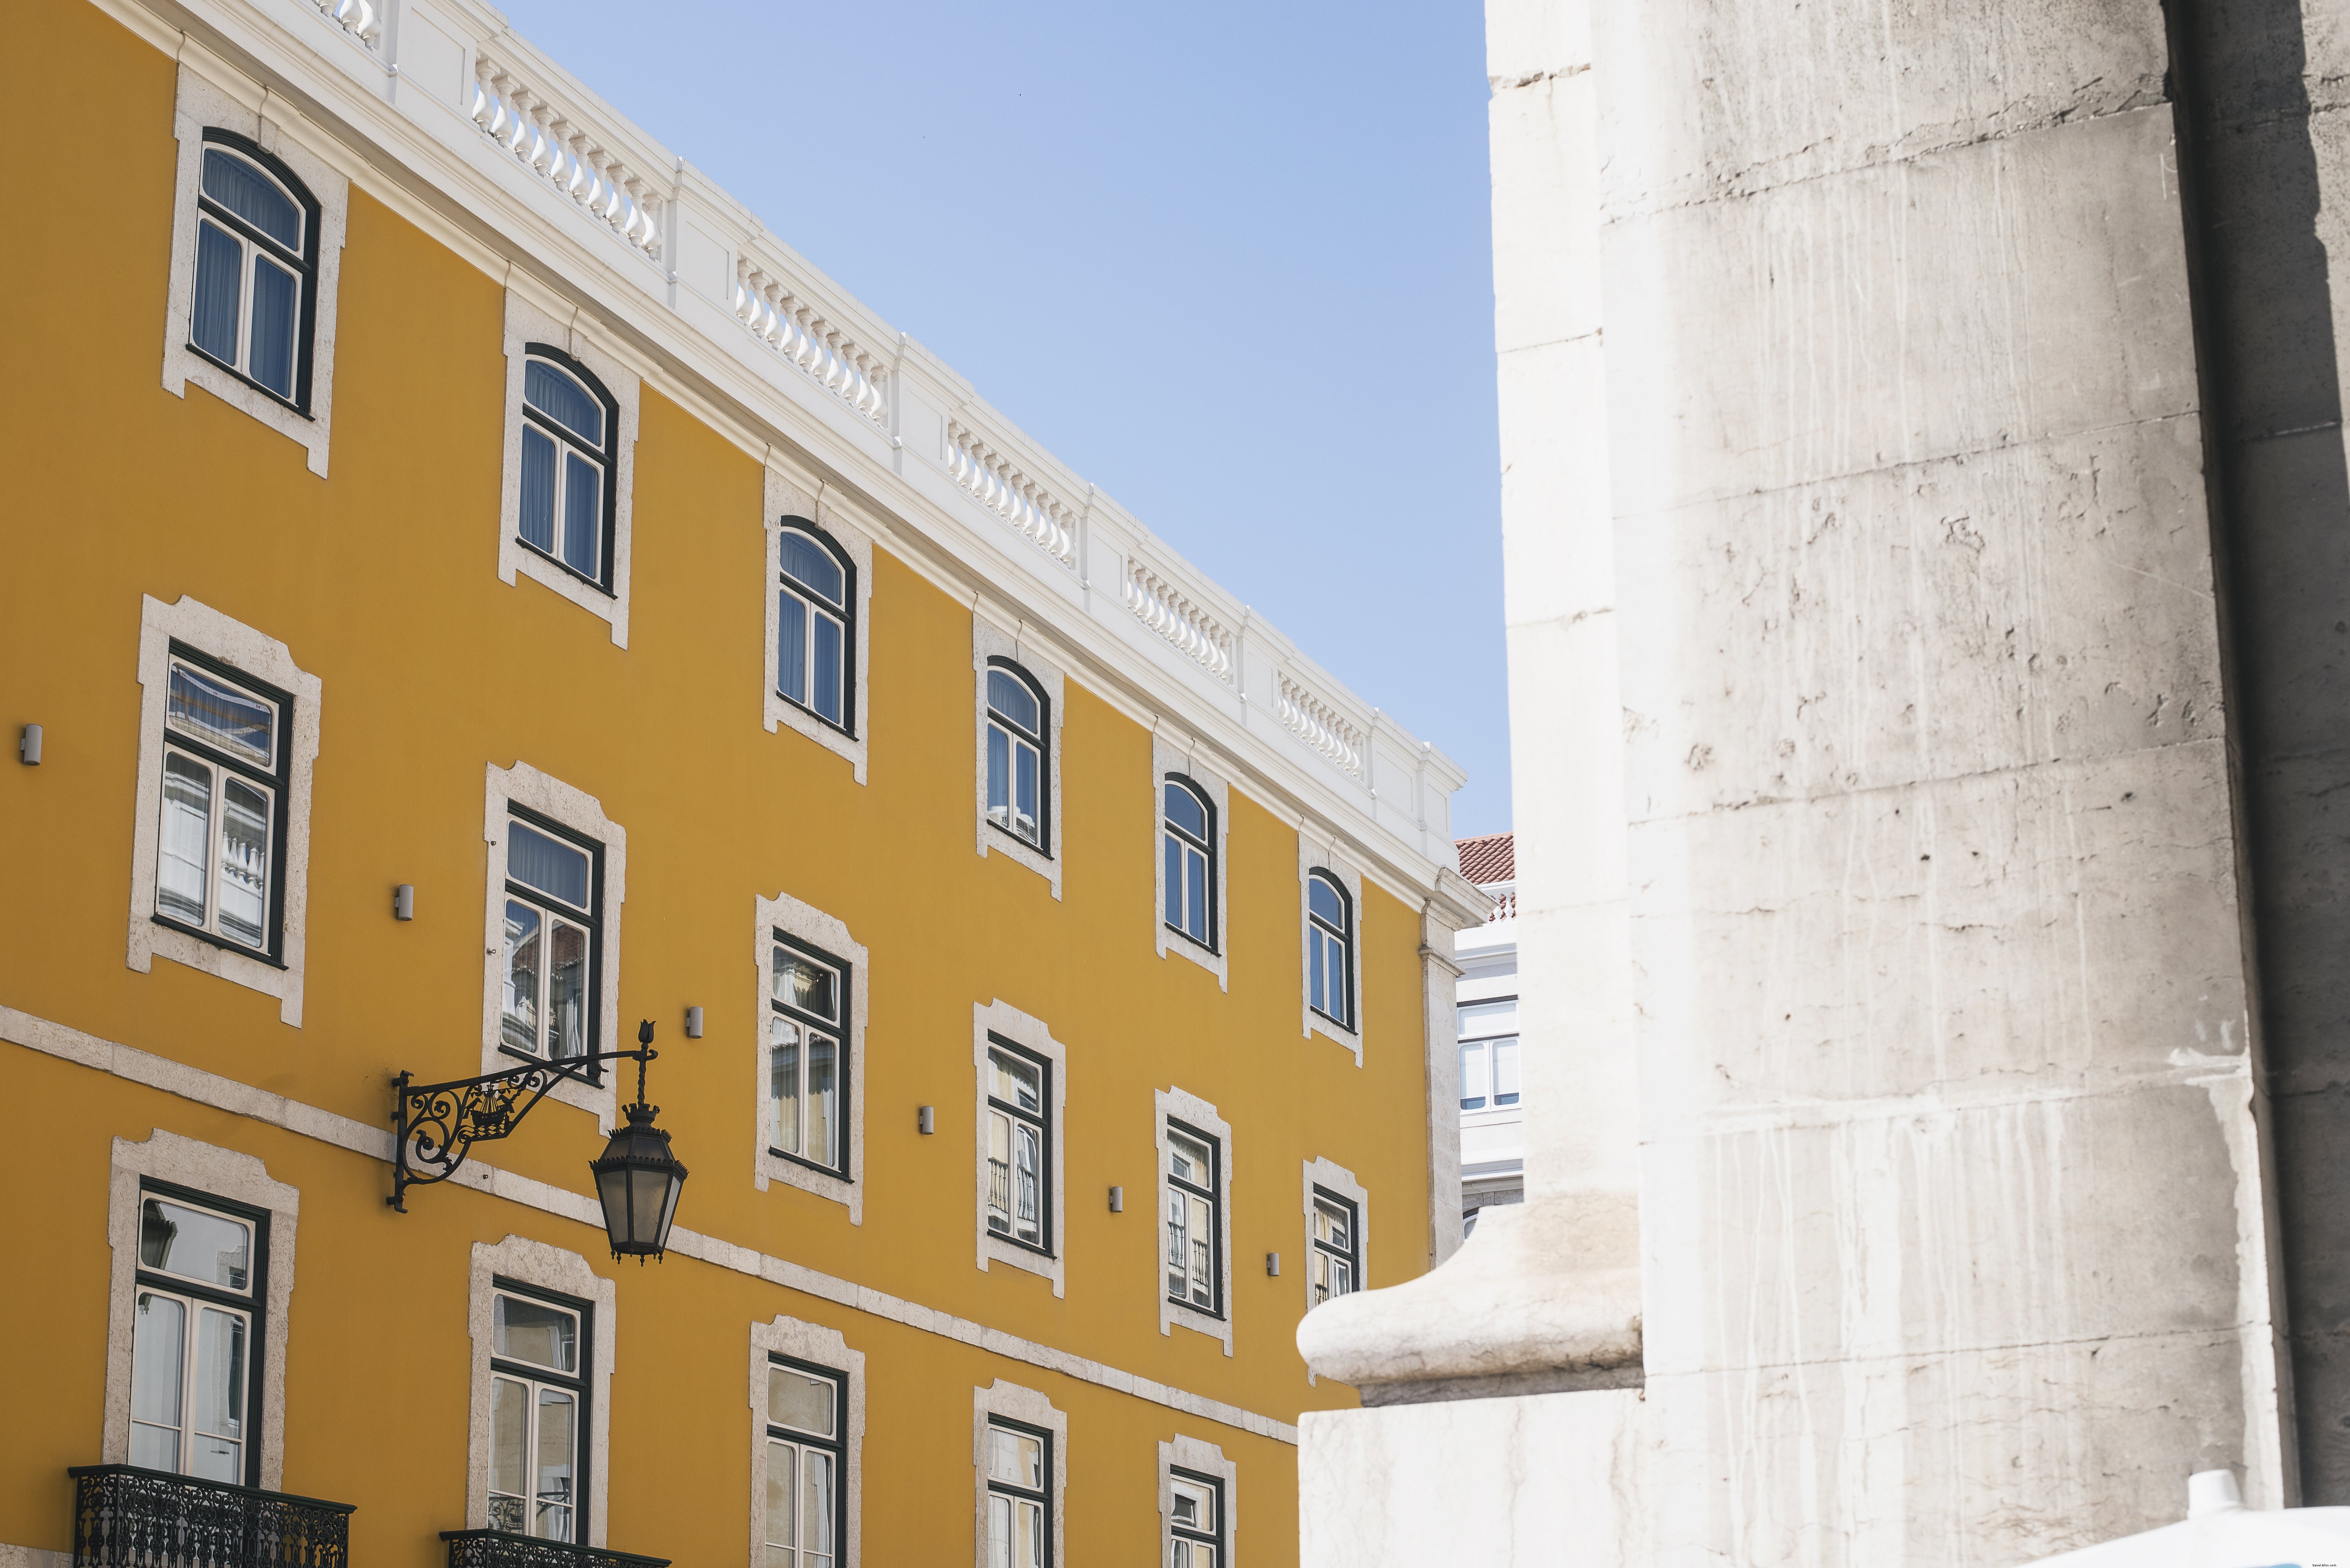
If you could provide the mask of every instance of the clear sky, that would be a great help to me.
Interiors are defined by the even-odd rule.
[[[1454,804],[1458,835],[1510,826],[1482,6],[1477,0],[1199,1],[1171,7],[1094,3],[744,5],[738,0],[509,0],[513,26],[723,188],[887,320],[934,350],[1019,425],[1291,637],[1354,691],[1456,759],[1471,776]]]

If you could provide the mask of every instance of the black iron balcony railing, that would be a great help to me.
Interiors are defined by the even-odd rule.
[[[77,1490],[73,1541],[74,1568],[348,1568],[348,1518],[355,1506],[123,1465],[70,1468]]]
[[[489,1529],[442,1532],[442,1538],[449,1543],[449,1568],[669,1568],[671,1560],[579,1545]]]

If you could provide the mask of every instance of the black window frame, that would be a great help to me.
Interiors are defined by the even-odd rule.
[[[155,924],[284,971],[287,967],[284,958],[284,915],[292,799],[294,696],[192,646],[172,639],[167,645],[162,721],[157,753],[158,825],[157,855],[161,856],[161,774],[166,749],[176,746],[212,764],[267,786],[273,794],[273,819],[270,831],[271,886],[268,898],[266,944],[261,950],[165,915],[151,905],[149,914]],[[170,663],[180,659],[247,690],[276,704],[276,731],[274,738],[275,773],[265,772],[172,726],[170,720]],[[219,846],[207,841],[207,877],[211,877]],[[218,893],[208,893],[214,909]]]
[[[1213,1496],[1214,1530],[1205,1532],[1175,1524],[1170,1508],[1168,1526],[1170,1541],[1181,1540],[1208,1544],[1213,1552],[1215,1568],[1227,1568],[1229,1556],[1226,1540],[1227,1500],[1223,1478],[1170,1464],[1169,1469],[1170,1479],[1178,1478],[1207,1488]]]
[[[794,514],[785,514],[778,521],[775,592],[783,592],[786,583],[805,596],[814,592],[784,569],[781,545],[785,533],[799,533],[820,545],[831,556],[843,573],[843,603],[837,607],[827,606],[822,613],[837,613],[842,624],[842,719],[837,722],[828,719],[810,704],[791,697],[777,685],[776,695],[811,718],[851,740],[857,739],[856,714],[859,676],[857,650],[858,594],[856,564],[846,549],[815,521]]]
[[[1312,1001],[1310,962],[1305,978],[1310,1010],[1350,1034],[1359,1032],[1352,1015],[1357,1011],[1355,988],[1357,914],[1353,898],[1342,880],[1329,869],[1318,867],[1308,871],[1306,915],[1309,928],[1337,938],[1346,970],[1337,992],[1347,1016],[1334,1015]],[[1346,929],[1334,932],[1327,922],[1312,909],[1311,883],[1317,880],[1328,886],[1337,897],[1345,920]]]
[[[286,163],[249,138],[223,128],[207,126],[202,132],[194,191],[198,220],[210,217],[249,244],[262,244],[274,257],[286,260],[291,254],[282,244],[264,234],[212,199],[203,190],[203,148],[218,145],[253,162],[276,181],[304,211],[304,251],[294,260],[301,284],[295,372],[295,397],[290,400],[197,346],[190,318],[185,348],[202,360],[306,420],[313,419],[312,406],[322,208],[317,198]],[[190,312],[193,309],[196,257],[190,256]],[[249,322],[240,318],[239,332],[249,332]]]
[[[997,1480],[989,1469],[989,1456],[983,1455],[982,1474],[988,1492],[1038,1502],[1044,1524],[1045,1551],[1038,1568],[1050,1568],[1056,1556],[1057,1541],[1053,1497],[1056,1475],[1057,1456],[1052,1430],[988,1411],[985,1421],[991,1431],[998,1428],[1036,1438],[1040,1443],[1042,1487],[1033,1490]]]
[[[1212,955],[1220,955],[1221,913],[1218,883],[1219,864],[1217,852],[1218,825],[1216,805],[1204,785],[1187,774],[1170,772],[1161,779],[1160,818],[1162,836],[1162,867],[1164,838],[1170,836],[1201,853],[1205,863],[1205,895],[1207,909],[1207,938],[1204,942],[1182,927],[1166,919],[1162,902],[1162,923],[1169,929]],[[1180,787],[1201,806],[1207,833],[1204,841],[1194,840],[1187,829],[1179,828],[1167,815],[1164,791],[1169,787]]]
[[[771,929],[768,995],[771,1018],[778,1011],[808,1027],[817,1028],[836,1037],[836,1075],[839,1112],[835,1141],[840,1157],[837,1166],[827,1165],[775,1147],[771,1140],[767,1146],[769,1154],[815,1171],[847,1181],[856,1179],[849,1165],[852,1081],[850,1048],[854,1006],[853,967],[848,961],[778,929]],[[779,1001],[774,992],[772,947],[787,947],[835,971],[839,1019],[827,1022],[812,1012]],[[773,1101],[771,1054],[766,1064],[767,1099]],[[772,1053],[772,1040],[764,1048]]]
[[[764,1428],[764,1437],[827,1449],[835,1459],[833,1540],[835,1544],[834,1560],[837,1565],[847,1557],[848,1487],[847,1431],[849,1417],[849,1377],[846,1371],[771,1351],[768,1364],[830,1380],[836,1389],[835,1436],[829,1440],[776,1423],[773,1408],[768,1409]],[[794,1547],[795,1561],[803,1554]],[[795,1517],[799,1504],[795,1499]]]
[[[601,576],[590,576],[522,536],[518,493],[514,541],[534,556],[607,597],[618,598],[615,585],[620,412],[617,399],[598,377],[575,357],[550,344],[527,341],[524,346],[524,379],[516,396],[518,412],[525,424],[539,429],[557,443],[558,453],[567,447],[595,458],[603,471],[602,534],[598,557]],[[533,407],[526,389],[528,360],[535,358],[547,361],[577,379],[605,410],[605,444],[600,451],[589,447],[577,434]]]
[[[1222,1322],[1227,1318],[1228,1285],[1222,1247],[1226,1219],[1222,1189],[1226,1157],[1222,1137],[1170,1116],[1165,1122],[1170,1139],[1167,1166],[1161,1168],[1161,1181],[1167,1186],[1205,1199],[1209,1205],[1211,1232],[1208,1240],[1214,1306],[1202,1309],[1185,1295],[1178,1298],[1170,1290],[1165,1296],[1170,1303]],[[1171,1168],[1171,1137],[1178,1133],[1205,1147],[1210,1151],[1211,1168],[1205,1188],[1175,1177]]]
[[[1000,656],[990,656],[982,675],[1001,669],[1026,686],[1038,703],[1037,731],[1031,736],[1016,721],[996,710],[989,697],[984,678],[981,688],[984,723],[1001,723],[1009,733],[1029,739],[1036,747],[1038,758],[1038,841],[1032,843],[1006,826],[998,824],[986,815],[985,784],[983,780],[982,819],[1011,841],[1049,860],[1054,858],[1055,806],[1053,776],[1051,699],[1041,681],[1016,660]]]
[[[137,1293],[142,1286],[248,1313],[252,1324],[247,1349],[247,1422],[243,1485],[259,1488],[263,1470],[265,1376],[271,1324],[267,1314],[270,1212],[266,1210],[143,1175],[139,1183],[139,1210],[134,1215],[133,1259],[138,1260],[138,1237],[146,1199],[151,1196],[228,1214],[253,1226],[253,1249],[248,1269],[250,1291],[246,1295],[151,1269],[134,1262],[132,1309],[135,1316]]]
[[[1308,1252],[1319,1252],[1341,1258],[1347,1263],[1352,1282],[1347,1294],[1358,1293],[1365,1290],[1362,1257],[1362,1205],[1353,1199],[1315,1183],[1310,1189],[1314,1202],[1326,1202],[1345,1211],[1347,1217],[1347,1246],[1343,1251],[1326,1245],[1308,1228]],[[1312,1260],[1309,1256],[1307,1272],[1309,1293],[1312,1287]]]
[[[579,1324],[577,1378],[529,1364],[502,1360],[495,1353],[495,1303],[491,1303],[491,1345],[487,1362],[490,1376],[500,1374],[572,1388],[577,1398],[574,1468],[576,1482],[573,1507],[573,1545],[585,1546],[594,1477],[593,1394],[595,1325],[594,1303],[511,1277],[493,1274],[491,1283],[493,1298],[499,1291],[577,1313]],[[546,1540],[525,1532],[516,1538],[536,1541]]]
[[[588,853],[590,859],[590,908],[584,919],[569,908],[562,909],[563,917],[583,925],[588,932],[588,982],[585,1012],[588,1032],[583,1055],[593,1056],[600,1051],[602,961],[604,954],[605,846],[599,841],[510,799],[506,802],[508,817]],[[532,904],[546,914],[550,904],[560,904],[546,893],[512,877],[509,864],[502,868],[505,895]],[[501,1019],[498,1041],[498,1052],[519,1060],[556,1064],[575,1060],[520,1050],[506,1042]],[[605,1076],[605,1064],[592,1062],[573,1075],[592,1085],[601,1085]],[[510,836],[500,848],[511,857]]]
[[[1048,1057],[991,1031],[986,1036],[991,1051],[1001,1049],[1026,1060],[1039,1069],[1039,1109],[1033,1113],[999,1098],[991,1091],[983,1097],[986,1106],[1003,1111],[1015,1121],[1030,1122],[1040,1129],[1039,1242],[1025,1241],[1008,1231],[999,1231],[984,1221],[986,1234],[1008,1244],[1048,1259],[1058,1259],[1054,1213],[1056,1187],[1055,1161],[1056,1128],[1054,1124],[1054,1064]],[[1011,1173],[1007,1167],[1007,1199],[1011,1194]]]

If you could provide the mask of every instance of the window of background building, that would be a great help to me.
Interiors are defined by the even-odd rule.
[[[602,847],[515,808],[506,830],[506,899],[504,909],[504,978],[500,1041],[508,1051],[558,1060],[597,1053]]]
[[[1168,1130],[1169,1162],[1166,1176],[1167,1252],[1167,1289],[1170,1300],[1212,1315],[1222,1316],[1222,1296],[1217,1164],[1221,1152],[1216,1140],[1179,1124],[1170,1124]]]
[[[523,388],[518,535],[523,544],[599,588],[610,592],[611,531],[619,419],[618,405],[598,380],[569,357],[543,344],[528,345]]]
[[[847,1090],[847,1064],[843,1047],[849,988],[845,965],[775,933],[772,961],[769,1028],[770,1147],[774,1151],[839,1174],[847,1174],[847,1146],[842,1135],[842,1106]]]
[[[1356,1289],[1360,1277],[1357,1217],[1355,1204],[1318,1188],[1314,1190],[1312,1245],[1309,1260],[1309,1309]]]
[[[500,1280],[493,1296],[491,1433],[488,1484],[489,1528],[569,1543],[578,1539],[579,1511],[585,1506],[582,1434],[587,1428],[588,1303],[530,1293]]]
[[[1514,1108],[1522,1104],[1515,998],[1461,1005],[1458,1008],[1461,1059],[1461,1109],[1465,1112]]]
[[[1169,778],[1163,785],[1165,924],[1211,950],[1215,945],[1213,807],[1204,794],[1185,781]]]
[[[846,1376],[838,1371],[800,1364],[776,1356],[769,1366],[765,1528],[766,1568],[833,1568],[845,1530],[843,1410]]]
[[[836,548],[806,530],[789,526],[780,531],[777,638],[777,687],[779,694],[840,730],[850,729],[853,639],[850,626],[851,567]]]
[[[1313,1010],[1350,1032],[1353,1028],[1351,1000],[1352,943],[1351,902],[1345,888],[1332,875],[1315,870],[1308,878],[1308,1001]]]
[[[308,191],[277,161],[230,132],[207,130],[200,173],[193,286],[189,322],[189,345],[205,358],[290,406],[307,409],[310,375],[310,348],[315,310],[318,205]]]
[[[238,1484],[259,1484],[253,1417],[259,1407],[265,1216],[219,1200],[145,1184],[140,1198],[132,1355],[129,1462],[139,1467]]]
[[[988,1423],[986,1470],[988,1495],[987,1568],[1049,1568],[1052,1545],[1050,1525],[1053,1454],[1049,1432],[992,1417]]]
[[[998,1040],[989,1049],[988,1129],[989,1190],[987,1221],[990,1231],[1038,1251],[1051,1251],[1047,1184],[1050,1167],[1050,1063]]]
[[[1050,773],[1045,750],[1046,729],[1044,695],[1025,672],[1003,661],[992,661],[987,676],[987,814],[990,823],[1036,849],[1049,853],[1049,801],[1045,798]]]
[[[283,899],[276,867],[282,864],[292,706],[288,696],[173,644],[169,661],[154,913],[170,923],[235,948],[275,958],[278,951]]]
[[[1170,1497],[1169,1568],[1217,1568],[1223,1558],[1223,1529],[1222,1484],[1219,1480],[1181,1469],[1170,1469]]]

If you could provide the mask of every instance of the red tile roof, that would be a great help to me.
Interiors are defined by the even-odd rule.
[[[1506,832],[1456,841],[1462,877],[1474,884],[1484,887],[1515,880],[1513,833]]]

